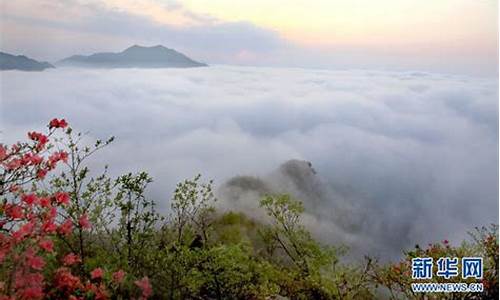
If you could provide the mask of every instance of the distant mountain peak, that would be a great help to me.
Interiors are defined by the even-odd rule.
[[[47,62],[41,62],[30,58],[24,55],[14,55],[4,52],[0,52],[0,70],[11,70],[34,71],[42,71],[49,68],[54,68],[54,66]]]
[[[131,46],[122,51],[123,52],[125,52],[131,50],[145,50],[150,49],[165,48],[166,50],[166,47],[164,47],[161,45],[152,46],[148,47],[149,46],[143,46],[135,44]]]
[[[118,53],[96,53],[88,56],[78,55],[71,56],[58,62],[57,65],[64,65],[86,67],[113,68],[182,68],[208,66],[206,64],[195,61],[183,54],[169,48],[159,45],[148,47],[135,44]]]

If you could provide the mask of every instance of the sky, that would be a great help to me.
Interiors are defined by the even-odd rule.
[[[89,54],[100,51],[120,51],[133,44],[150,45],[160,44],[179,50],[192,58],[212,64],[226,64],[334,69],[364,69],[420,71],[477,76],[498,76],[498,0],[459,0],[437,1],[405,0],[297,0],[291,1],[241,0],[237,1],[225,0],[26,0],[15,1],[1,0],[1,50],[17,54],[25,54],[41,60],[55,61],[74,54]]]

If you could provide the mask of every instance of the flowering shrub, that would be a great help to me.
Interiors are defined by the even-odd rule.
[[[88,274],[83,273],[75,274],[74,271],[77,266],[82,270],[82,260],[77,254],[71,253],[64,254],[55,246],[61,242],[61,237],[70,237],[76,227],[88,231],[91,227],[87,214],[80,214],[77,222],[65,217],[65,212],[71,204],[71,196],[65,191],[50,192],[40,188],[43,179],[61,163],[67,163],[69,154],[62,150],[56,150],[50,139],[59,131],[66,129],[66,133],[72,132],[65,119],[54,119],[49,122],[48,133],[28,132],[28,142],[19,142],[11,146],[0,144],[0,299],[108,299],[110,295],[109,290],[122,283],[126,275],[124,271],[120,270],[113,274],[113,280],[105,280],[105,270],[96,268]],[[145,299],[151,295],[152,291],[147,277],[137,281],[141,299]]]

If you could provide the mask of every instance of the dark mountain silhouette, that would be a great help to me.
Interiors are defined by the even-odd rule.
[[[78,55],[71,56],[56,63],[56,65],[65,66],[92,67],[95,68],[182,68],[208,66],[206,64],[194,61],[183,54],[160,45],[151,47],[146,47],[134,45],[121,52],[117,53],[106,52],[93,54],[88,56]]]
[[[27,57],[23,55],[18,55],[18,56],[10,54],[4,52],[0,52],[0,70],[12,70],[35,71],[42,71],[48,68],[54,68],[54,66],[46,62],[40,62]]]

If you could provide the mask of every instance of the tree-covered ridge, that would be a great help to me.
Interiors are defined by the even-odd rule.
[[[113,138],[90,145],[83,144],[83,134],[73,132],[65,120],[55,119],[50,122],[46,133],[28,132],[28,141],[0,147],[0,299],[300,299],[372,299],[376,298],[405,299],[489,299],[498,298],[498,226],[479,229],[468,240],[455,248],[445,241],[406,252],[400,263],[381,264],[371,257],[360,263],[345,263],[341,258],[348,249],[342,246],[324,245],[316,241],[302,222],[303,204],[289,195],[271,194],[261,198],[260,207],[267,215],[266,221],[253,219],[240,212],[221,212],[214,207],[216,200],[211,181],[205,182],[199,175],[178,184],[172,197],[170,215],[162,215],[155,208],[155,201],[146,197],[145,192],[152,179],[145,172],[125,174],[115,178],[109,176],[105,166],[100,176],[94,176],[87,164],[88,158],[112,142]],[[420,294],[411,292],[411,258],[427,256],[438,258],[444,256],[455,257],[480,256],[484,258],[485,272],[482,282],[486,288],[483,293]],[[434,282],[444,281],[435,277]]]

